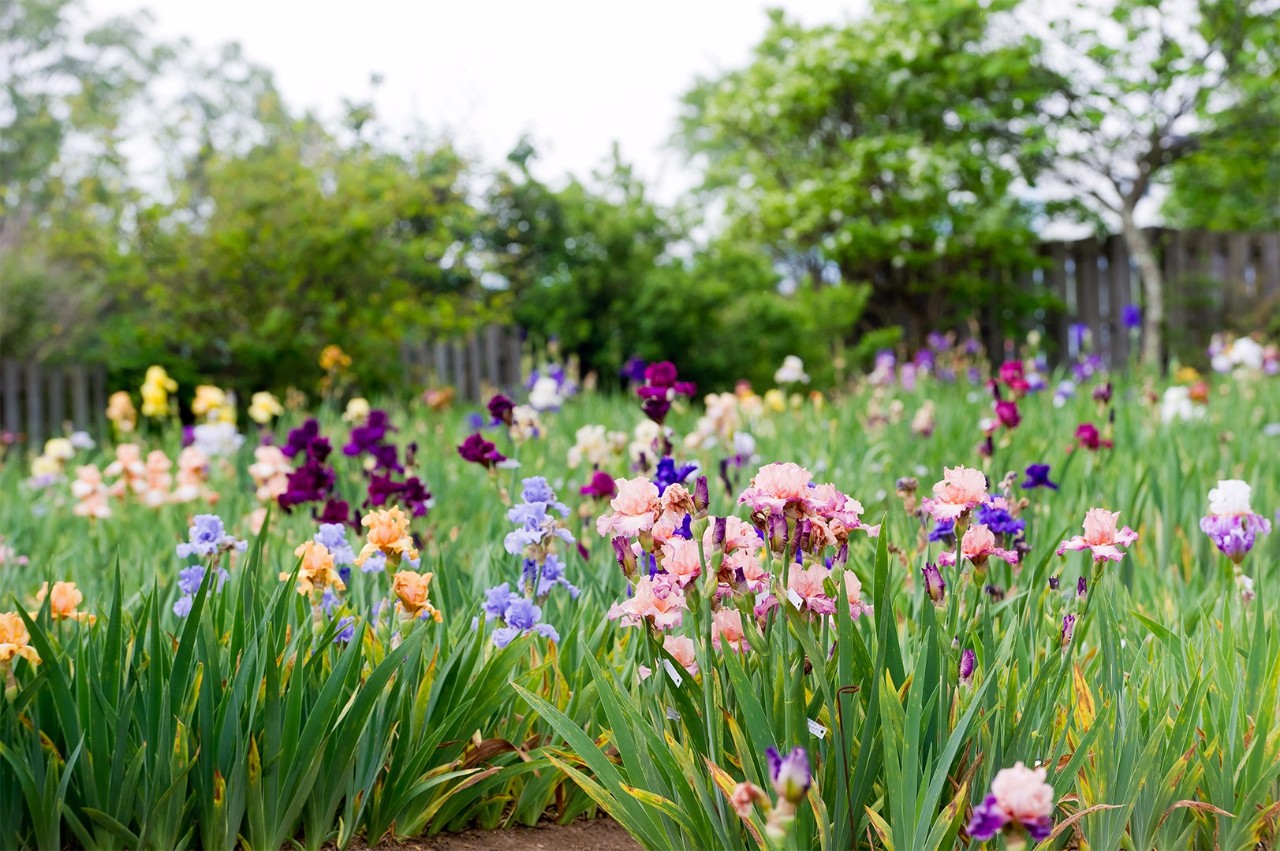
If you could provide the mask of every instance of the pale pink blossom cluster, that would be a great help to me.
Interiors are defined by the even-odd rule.
[[[794,463],[771,463],[761,468],[737,501],[752,508],[752,521],[765,533],[774,551],[781,551],[787,537],[780,534],[786,521],[794,521],[794,527],[787,530],[808,553],[830,546],[844,547],[851,532],[861,529],[874,538],[879,532],[879,526],[864,526],[861,521],[863,506],[830,484],[814,484],[808,470]]]
[[[103,518],[111,515],[110,498],[121,500],[134,497],[143,504],[154,508],[169,504],[191,502],[201,498],[216,502],[217,494],[207,488],[209,460],[198,447],[188,447],[179,454],[177,476],[173,472],[174,462],[161,450],[153,450],[144,457],[138,444],[127,443],[116,446],[116,459],[100,471],[94,464],[77,467],[77,479],[70,487],[78,502],[74,512],[80,516]]]
[[[844,571],[844,589],[837,589],[834,565],[847,559],[849,533],[859,529],[875,536],[880,529],[861,523],[862,506],[830,484],[813,484],[810,472],[795,464],[769,464],[759,471],[739,500],[752,508],[753,525],[733,516],[710,519],[695,537],[690,521],[702,521],[706,513],[706,484],[702,479],[692,495],[681,485],[672,485],[660,493],[657,485],[643,478],[617,480],[618,492],[597,522],[597,531],[612,541],[620,566],[633,584],[629,598],[612,606],[608,616],[626,626],[645,624],[657,632],[680,629],[692,594],[703,593],[712,610],[710,642],[714,650],[748,651],[751,647],[744,615],[765,629],[771,609],[787,604],[816,618],[832,618],[843,595],[854,619],[872,611],[862,599],[862,583],[852,571]],[[695,646],[669,633],[663,640],[673,658]],[[771,569],[776,557],[791,568],[784,572]],[[693,657],[679,659],[688,670]]]
[[[272,503],[287,490],[289,474],[294,470],[290,461],[279,447],[271,445],[265,445],[254,448],[254,462],[248,466],[247,471],[254,482],[256,499],[263,503]]]

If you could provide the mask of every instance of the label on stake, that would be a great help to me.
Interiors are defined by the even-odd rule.
[[[670,678],[677,687],[681,686],[683,682],[683,678],[674,665],[669,660],[665,659],[663,661],[663,665]]]

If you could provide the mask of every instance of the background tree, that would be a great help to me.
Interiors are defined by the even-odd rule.
[[[1033,261],[1033,210],[1012,191],[1031,169],[1042,137],[1036,123],[1024,121],[1059,82],[1036,62],[1040,47],[1034,39],[998,40],[992,35],[1016,3],[955,0],[877,3],[857,22],[807,28],[773,11],[769,30],[746,67],[701,81],[685,96],[679,142],[704,172],[703,190],[724,200],[727,231],[741,239],[768,247],[796,287],[824,288],[839,283],[865,282],[873,288],[865,319],[868,328],[905,323],[917,334],[959,319],[991,301],[999,285],[987,272],[994,266],[1025,266]]]
[[[1136,221],[1137,207],[1172,166],[1201,149],[1206,155],[1198,174],[1212,173],[1222,153],[1247,156],[1261,146],[1275,151],[1277,60],[1274,40],[1280,24],[1274,0],[1114,0],[1108,4],[1078,3],[1064,9],[1059,2],[1027,5],[1022,21],[1048,21],[1043,65],[1061,74],[1066,85],[1060,95],[1046,105],[1044,127],[1052,144],[1043,148],[1045,168],[1098,210],[1116,219],[1142,274],[1144,319],[1142,359],[1149,367],[1161,363],[1164,315],[1164,281],[1154,248]],[[1225,175],[1241,173],[1237,167],[1228,166]],[[1195,181],[1197,171],[1189,171],[1186,179]]]

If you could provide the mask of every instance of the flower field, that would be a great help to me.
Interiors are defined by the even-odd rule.
[[[843,394],[809,393],[803,364],[789,357],[774,388],[702,395],[669,364],[632,365],[625,395],[579,391],[560,368],[542,368],[525,392],[470,410],[439,390],[411,403],[382,406],[342,393],[342,352],[327,352],[331,380],[316,403],[257,394],[244,409],[215,387],[197,389],[184,430],[163,368],[112,398],[112,434],[59,437],[42,448],[9,443],[0,470],[0,848],[314,848],[608,814],[647,848],[949,848],[954,847],[1273,848],[1280,830],[1280,534],[1280,381],[1244,340],[1217,354],[1211,375],[1110,377],[1087,358],[1053,374],[1033,358],[994,365],[940,339],[926,355],[899,364],[890,355]]]

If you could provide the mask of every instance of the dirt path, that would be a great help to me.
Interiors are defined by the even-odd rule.
[[[564,825],[545,823],[532,828],[522,827],[494,831],[470,830],[455,834],[446,834],[431,838],[399,843],[380,843],[373,851],[639,851],[640,847],[616,822],[606,818],[597,818]]]

